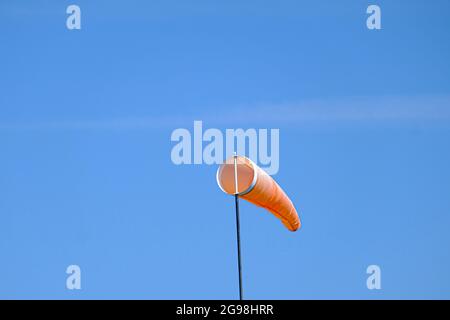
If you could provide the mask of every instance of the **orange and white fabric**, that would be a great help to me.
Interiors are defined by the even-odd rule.
[[[249,159],[242,156],[233,156],[226,160],[219,168],[217,172],[217,181],[220,188],[226,193],[232,195],[236,194],[241,198],[246,200],[258,206],[266,209],[278,218],[291,231],[296,231],[302,226],[297,212],[291,200],[273,178]]]

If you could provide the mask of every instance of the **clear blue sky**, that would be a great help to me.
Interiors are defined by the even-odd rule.
[[[304,228],[291,234],[273,216],[249,204],[241,203],[244,297],[251,299],[356,298],[450,298],[450,4],[447,0],[307,1],[136,1],[23,1],[1,0],[0,13],[0,298],[126,298],[237,299],[236,243],[233,201],[216,187],[215,166],[175,166],[170,159],[172,129],[193,127],[193,120],[203,120],[206,128],[280,128],[280,171],[275,177],[300,210]],[[374,2],[382,7],[382,31],[369,31],[366,27],[366,7]],[[67,265],[78,264],[82,270],[82,291],[70,291],[65,288]],[[66,30],[66,7],[74,2],[82,9],[82,30]],[[366,268],[373,263],[382,269],[382,291],[369,291],[366,287]]]

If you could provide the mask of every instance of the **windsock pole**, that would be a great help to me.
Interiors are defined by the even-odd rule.
[[[241,254],[240,233],[240,226],[239,205],[239,191],[238,187],[237,166],[237,155],[238,154],[234,153],[234,163],[235,191],[235,205],[236,217],[237,239],[238,259],[238,263],[239,285],[239,300],[243,300],[242,275],[241,260]]]

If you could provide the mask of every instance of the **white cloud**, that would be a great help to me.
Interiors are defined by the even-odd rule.
[[[188,126],[195,120],[202,120],[208,125],[224,125],[232,127],[248,125],[266,124],[272,126],[297,125],[320,126],[324,124],[350,125],[358,123],[369,124],[380,124],[384,123],[401,124],[415,123],[428,124],[441,123],[450,124],[450,96],[419,96],[415,97],[359,97],[339,99],[321,99],[292,103],[244,105],[231,108],[219,107],[183,115],[173,115],[169,114],[149,117],[128,117],[113,119],[62,121],[50,121],[30,123],[0,123],[0,130],[122,130],[174,128],[180,126]]]

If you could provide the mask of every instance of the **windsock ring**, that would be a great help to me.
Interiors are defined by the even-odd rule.
[[[248,187],[243,190],[244,191],[239,191],[236,193],[236,191],[232,194],[237,194],[237,195],[242,196],[247,194],[251,191],[252,191],[255,186],[257,182],[258,177],[258,173],[256,169],[256,164],[251,160],[247,158],[245,158],[247,165],[251,166],[251,169],[253,173],[253,176],[251,182]],[[229,190],[227,190],[222,186],[220,176],[222,167],[219,167],[219,168],[216,173],[216,180],[219,187],[224,193],[230,194]],[[233,158],[237,157],[237,159],[242,159],[245,157],[241,157],[233,156]],[[228,164],[226,163],[230,160],[226,160],[225,164]]]

